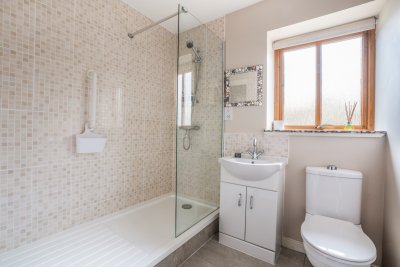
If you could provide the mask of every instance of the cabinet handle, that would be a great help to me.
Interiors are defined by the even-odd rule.
[[[253,196],[250,196],[250,209],[253,209],[253,198],[254,200]]]
[[[238,206],[240,207],[242,204],[242,195],[240,192],[238,195]]]

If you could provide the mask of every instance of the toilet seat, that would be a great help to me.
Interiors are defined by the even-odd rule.
[[[340,262],[359,263],[371,263],[375,261],[376,257],[376,250],[374,244],[365,233],[363,233],[362,229],[349,222],[318,215],[307,216],[301,228],[301,233],[305,242],[318,252],[332,259],[336,259]]]

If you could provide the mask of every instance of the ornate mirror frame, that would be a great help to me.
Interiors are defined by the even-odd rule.
[[[254,106],[262,106],[263,92],[263,65],[256,65],[252,66],[230,69],[225,71],[225,75],[224,102],[224,107],[231,107]],[[246,73],[249,72],[256,72],[257,82],[256,84],[257,96],[256,100],[245,101],[237,102],[230,102],[230,96],[231,92],[230,87],[230,77],[236,74]]]

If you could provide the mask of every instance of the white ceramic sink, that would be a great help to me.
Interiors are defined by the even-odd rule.
[[[219,159],[220,164],[228,173],[236,178],[241,180],[252,181],[259,181],[267,179],[272,176],[283,168],[284,163],[278,161],[257,159],[255,160],[243,158],[224,157]]]

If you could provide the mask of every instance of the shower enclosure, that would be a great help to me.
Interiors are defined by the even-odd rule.
[[[206,26],[199,21],[192,13],[179,6],[178,19],[178,37],[177,73],[176,132],[176,209],[175,232],[177,237],[219,207],[219,170],[218,159],[221,155],[223,125],[222,121],[223,107],[223,41]]]
[[[133,39],[137,35],[146,31],[157,25],[169,26],[173,23],[177,23],[176,92],[176,107],[175,172],[175,189],[176,193],[175,218],[175,236],[177,237],[199,221],[217,209],[219,204],[219,168],[218,159],[222,153],[222,143],[223,123],[222,119],[223,105],[223,40],[182,6],[178,6],[178,12],[127,35]]]
[[[134,8],[130,1],[113,0],[109,1],[78,1],[73,9],[62,1],[53,1],[51,5],[36,5],[34,1],[2,1],[8,3],[0,8],[1,30],[6,29],[5,48],[1,52],[5,59],[5,94],[0,93],[1,100],[10,99],[10,109],[1,109],[2,139],[8,140],[5,166],[9,170],[0,173],[0,266],[154,266],[174,252],[170,259],[185,260],[181,256],[193,253],[197,246],[182,246],[197,234],[200,242],[209,237],[216,225],[219,191],[219,172],[218,159],[221,155],[222,140],[223,74],[223,42],[220,37],[223,25],[221,20],[203,25],[187,10],[173,6],[164,19],[154,22]],[[101,154],[76,154],[71,137],[80,131],[88,116],[98,132],[108,136],[107,145]],[[30,53],[36,42],[41,44],[41,53]],[[89,97],[98,110],[84,108]],[[31,151],[21,149],[32,145]],[[25,98],[29,92],[36,96]]]

